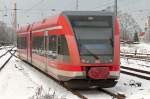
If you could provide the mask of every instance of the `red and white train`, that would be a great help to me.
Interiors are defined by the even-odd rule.
[[[109,12],[87,11],[64,11],[58,15],[50,18],[46,18],[40,22],[34,23],[30,25],[24,26],[17,30],[17,40],[18,54],[20,58],[32,64],[44,72],[48,74],[58,80],[63,82],[67,84],[73,88],[84,88],[91,87],[95,86],[104,88],[107,87],[112,87],[116,84],[119,77],[120,71],[120,60],[119,27],[117,17],[113,13]]]

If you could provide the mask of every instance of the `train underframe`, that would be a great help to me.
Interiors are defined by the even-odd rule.
[[[76,89],[82,89],[97,88],[107,88],[115,86],[117,84],[117,80],[113,79],[101,79],[97,80],[87,79],[74,79],[64,82],[65,84],[71,88]]]

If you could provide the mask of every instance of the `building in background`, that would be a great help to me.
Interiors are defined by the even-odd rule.
[[[139,41],[143,42],[145,37],[145,32],[140,32],[138,36],[139,37]]]
[[[150,17],[149,15],[148,20],[145,25],[145,32],[144,41],[146,42],[150,42]]]

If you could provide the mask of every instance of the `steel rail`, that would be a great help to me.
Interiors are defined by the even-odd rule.
[[[138,74],[129,72],[127,71],[121,70],[121,74],[122,73],[133,76],[147,80],[150,80],[150,77]]]
[[[0,68],[0,71],[3,69],[12,57],[14,55],[11,55],[3,64]],[[15,50],[14,53],[11,54],[14,54],[17,52]]]
[[[46,76],[50,78],[56,82],[56,83],[60,85],[64,88],[71,92],[73,94],[81,98],[82,99],[88,99],[88,98],[81,94],[77,91],[70,88],[63,83],[55,79],[46,73],[42,71],[38,68],[24,60],[20,59],[19,57],[15,55],[10,52],[13,56],[17,58],[31,66],[33,68],[44,74]]]
[[[98,88],[98,91],[101,91],[113,97],[113,99],[125,99],[126,97],[124,93],[121,93],[117,92],[119,93],[114,93],[110,91],[100,88]]]
[[[129,67],[123,66],[120,67],[123,69],[125,69],[133,71],[138,72],[145,74],[149,74],[150,76],[150,72],[149,71],[141,70]]]

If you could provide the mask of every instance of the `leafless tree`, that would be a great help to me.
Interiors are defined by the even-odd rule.
[[[137,33],[141,32],[141,29],[137,22],[135,20],[130,14],[126,13],[119,12],[118,14],[120,26],[121,35],[120,39],[121,37],[121,40],[125,40],[125,41],[129,40],[133,41],[134,34]]]
[[[13,43],[15,40],[15,36],[14,35],[15,33],[11,27],[9,27],[4,23],[0,21],[0,42],[11,43]]]

